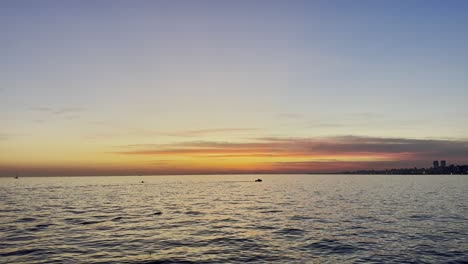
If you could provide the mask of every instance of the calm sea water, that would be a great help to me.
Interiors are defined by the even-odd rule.
[[[329,175],[243,175],[211,176],[128,177],[0,178],[0,263],[239,263],[243,262],[264,263],[397,263],[468,263],[468,177],[451,175],[437,176]],[[252,182],[259,177],[264,180],[260,183]]]

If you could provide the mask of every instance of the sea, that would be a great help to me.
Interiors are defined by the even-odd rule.
[[[204,176],[123,176],[101,177],[40,177],[0,178],[0,263],[263,263],[468,263],[468,176],[458,175],[208,175]],[[254,182],[259,177],[263,182]]]

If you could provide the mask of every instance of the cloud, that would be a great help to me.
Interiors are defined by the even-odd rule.
[[[350,113],[345,116],[349,119],[356,119],[360,120],[365,119],[365,120],[374,119],[381,119],[387,117],[384,115],[379,113],[371,112],[359,112],[355,113]]]
[[[218,151],[222,153],[231,151],[234,152],[240,152],[248,150],[270,153],[281,152],[295,152],[307,154],[363,153],[409,153],[447,155],[468,155],[468,141],[460,140],[411,139],[399,138],[388,138],[345,136],[336,136],[338,137],[318,138],[278,138],[274,137],[258,138],[251,142],[224,142],[202,141],[193,141],[170,144],[158,144],[160,145],[149,144],[129,145],[125,147],[132,148],[139,148],[139,150],[131,150],[123,153],[131,154],[172,153],[189,153]],[[157,149],[144,149],[147,147],[157,147]]]
[[[256,130],[255,128],[213,128],[209,129],[206,129],[190,130],[171,132],[159,132],[162,134],[170,136],[186,137],[203,136],[217,134],[229,133],[248,132]]]
[[[225,174],[248,173],[303,173],[340,172],[349,170],[405,168],[414,167],[430,167],[433,160],[447,160],[448,164],[468,164],[468,140],[464,139],[445,140],[437,139],[386,138],[354,136],[341,136],[337,137],[307,138],[282,138],[276,137],[251,139],[250,141],[236,142],[208,141],[188,141],[170,144],[139,144],[120,146],[109,154],[122,155],[132,162],[128,163],[91,164],[85,165],[67,164],[52,166],[46,165],[42,166],[36,165],[22,166],[21,175],[63,175],[127,175],[150,174]],[[14,175],[16,167],[0,164],[0,175]],[[0,138],[5,135],[0,133]]]
[[[230,142],[196,141],[183,142],[172,144],[155,145],[151,144],[127,146],[125,150],[114,152],[114,154],[124,155],[160,157],[186,157],[204,159],[231,158],[255,159],[263,165],[268,164],[272,169],[280,171],[309,171],[314,169],[318,171],[344,169],[375,168],[391,168],[395,166],[420,166],[429,165],[432,160],[445,159],[451,162],[466,162],[468,158],[468,141],[464,140],[413,139],[401,138],[389,138],[350,136],[340,136],[336,137],[314,138],[258,138],[248,142]]]
[[[85,108],[79,107],[64,107],[60,108],[42,107],[31,107],[30,110],[38,112],[46,113],[56,115],[75,114],[79,112],[81,112],[85,110]]]
[[[319,129],[342,128],[350,129],[361,128],[373,128],[377,127],[384,128],[409,128],[419,126],[427,125],[429,120],[410,118],[408,117],[395,119],[390,116],[378,113],[366,112],[362,112],[360,113],[350,113],[346,114],[322,116],[319,119],[315,118],[309,119],[304,123],[304,127],[309,128]]]
[[[33,107],[29,108],[29,110],[37,113],[36,117],[40,117],[32,120],[32,122],[39,124],[48,122],[52,120],[69,120],[67,121],[75,120],[80,118],[80,113],[87,109],[80,107],[65,107],[59,108],[45,107],[39,106],[37,107]]]
[[[147,137],[163,136],[172,137],[182,137],[186,138],[195,137],[199,137],[215,135],[236,133],[249,132],[257,130],[256,128],[213,128],[209,129],[188,130],[176,131],[171,131],[167,132],[161,131],[143,130],[135,129],[129,129],[125,132],[116,133],[112,132],[97,133],[85,136],[90,139],[100,139],[114,137],[126,137],[130,136]],[[99,126],[105,126],[112,127],[111,125],[103,122],[88,122],[91,124]],[[123,130],[117,126],[113,126],[114,130]]]
[[[360,137],[356,136],[338,136],[334,137],[313,139],[276,138],[260,138],[259,140],[269,144],[286,146],[290,149],[300,149],[308,152],[331,153],[357,153],[361,152],[372,153],[409,153],[447,155],[468,155],[468,141],[458,140],[415,139],[397,138]]]
[[[44,112],[48,112],[53,111],[53,109],[48,107],[31,107],[30,110],[35,111]]]
[[[304,118],[304,115],[300,114],[292,113],[279,113],[281,114],[277,114],[276,117],[280,118],[289,119],[299,119]]]

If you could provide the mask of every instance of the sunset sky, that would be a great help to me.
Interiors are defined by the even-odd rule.
[[[429,167],[434,159],[445,159],[450,164],[468,164],[468,1],[176,1],[0,1],[0,176],[10,176],[17,172],[23,175],[117,175],[153,174],[247,173],[288,173],[329,172],[370,168]]]

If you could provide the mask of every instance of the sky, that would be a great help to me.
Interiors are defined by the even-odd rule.
[[[251,1],[162,1],[0,1],[0,176],[19,174],[33,176],[238,173],[298,173],[409,167],[430,167],[433,160],[444,159],[449,164],[468,164],[468,29],[468,1]]]

